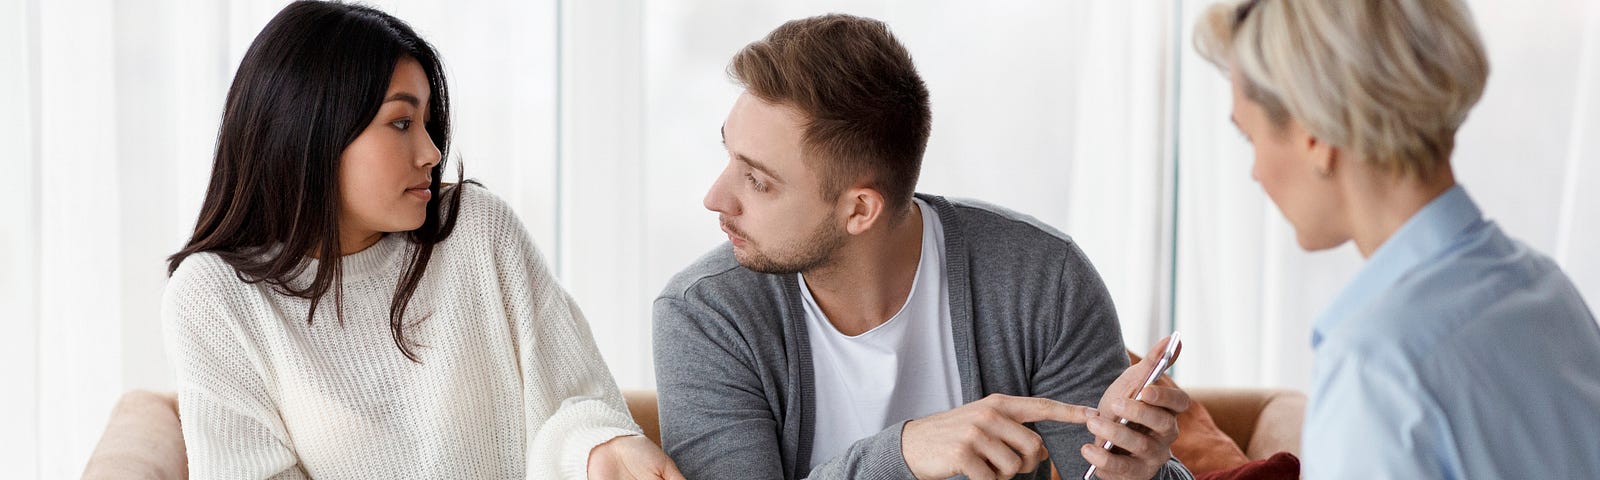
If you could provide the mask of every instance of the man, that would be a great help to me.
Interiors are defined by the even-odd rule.
[[[1176,437],[1175,412],[1187,409],[1188,397],[1176,389],[1148,388],[1144,403],[1127,400],[1152,367],[1146,364],[1129,368],[1113,306],[1101,279],[1067,236],[1026,216],[989,205],[913,194],[931,124],[927,92],[907,52],[880,21],[839,14],[791,21],[736,54],[729,70],[745,89],[722,126],[730,163],[704,198],[730,239],[675,277],[655,303],[655,349],[664,446],[688,478],[1007,478],[1018,475],[1048,479],[1047,457],[1065,477],[1078,477],[1093,462],[1103,479],[1190,478],[1168,449]],[[1098,447],[1105,438],[1121,447],[1115,454]],[[1099,411],[1079,406],[1098,401]]]

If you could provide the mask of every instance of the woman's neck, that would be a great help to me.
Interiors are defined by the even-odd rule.
[[[341,256],[351,255],[365,250],[376,244],[383,237],[384,232],[371,231],[353,232],[341,231],[340,248],[341,252]]]
[[[384,232],[370,231],[360,231],[354,232],[342,229],[340,233],[340,256],[347,256],[361,252],[371,247],[379,242],[385,234]],[[323,250],[319,247],[314,247],[307,254],[310,258],[321,260],[319,254]]]
[[[1349,214],[1351,229],[1351,237],[1364,258],[1369,258],[1408,221],[1431,202],[1456,184],[1452,172],[1446,167],[1430,178],[1424,179],[1409,175],[1397,176],[1381,173],[1368,176],[1367,180],[1350,182],[1346,186],[1350,194]]]

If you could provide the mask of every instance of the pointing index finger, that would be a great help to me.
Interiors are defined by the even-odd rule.
[[[1021,397],[1008,397],[995,405],[996,410],[1019,423],[1029,423],[1047,420],[1060,422],[1081,424],[1086,423],[1094,409],[1084,406],[1069,404],[1045,398]]]

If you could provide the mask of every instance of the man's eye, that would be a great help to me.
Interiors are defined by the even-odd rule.
[[[750,173],[745,173],[744,175],[755,190],[760,191],[766,191],[766,186],[761,182],[757,179]]]

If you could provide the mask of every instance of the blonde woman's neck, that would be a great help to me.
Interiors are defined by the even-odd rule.
[[[1433,200],[1456,185],[1453,173],[1447,164],[1428,178],[1420,178],[1414,175],[1400,175],[1370,171],[1370,165],[1363,162],[1354,162],[1362,165],[1341,180],[1347,202],[1346,211],[1351,238],[1364,258],[1368,258],[1408,221]]]

